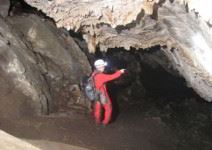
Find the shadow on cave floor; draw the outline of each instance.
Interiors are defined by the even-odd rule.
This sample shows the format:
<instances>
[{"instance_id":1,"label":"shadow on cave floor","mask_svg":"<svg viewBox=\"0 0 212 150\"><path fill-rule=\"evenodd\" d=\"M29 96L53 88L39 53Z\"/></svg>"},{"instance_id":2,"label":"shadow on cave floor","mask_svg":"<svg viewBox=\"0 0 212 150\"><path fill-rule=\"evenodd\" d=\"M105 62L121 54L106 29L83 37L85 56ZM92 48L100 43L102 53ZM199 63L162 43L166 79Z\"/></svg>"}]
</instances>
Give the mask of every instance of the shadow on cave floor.
<instances>
[{"instance_id":1,"label":"shadow on cave floor","mask_svg":"<svg viewBox=\"0 0 212 150\"><path fill-rule=\"evenodd\" d=\"M212 150L212 132L211 128L212 124L212 111L211 104L206 102L199 97L190 89L186 87L184 79L177 76L175 70L169 70L165 67L169 64L161 52L154 49L159 49L159 47L155 47L145 52L139 53L136 51L127 52L120 49L115 52L109 50L106 54L97 55L97 57L102 57L109 61L110 67L107 72L112 72L117 69L123 68L127 68L127 73L119 79L108 85L115 104L114 109L115 118L109 126L105 127L95 125L91 116L85 112L77 112L69 113L68 116L46 116L13 120L9 119L1 118L0 124L0 128L16 136L26 139L33 139L46 140L60 142L79 146L95 150L142 150L140 149L149 150ZM161 63L160 59L164 59Z\"/></svg>"}]
</instances>

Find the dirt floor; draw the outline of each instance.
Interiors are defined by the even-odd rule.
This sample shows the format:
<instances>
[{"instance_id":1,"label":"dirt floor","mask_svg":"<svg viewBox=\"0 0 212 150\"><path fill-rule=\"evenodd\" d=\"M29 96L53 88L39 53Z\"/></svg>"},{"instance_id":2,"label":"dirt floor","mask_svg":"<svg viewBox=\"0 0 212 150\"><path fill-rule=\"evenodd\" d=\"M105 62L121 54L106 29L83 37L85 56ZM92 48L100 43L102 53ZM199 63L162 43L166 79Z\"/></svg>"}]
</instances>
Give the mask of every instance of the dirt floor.
<instances>
[{"instance_id":1,"label":"dirt floor","mask_svg":"<svg viewBox=\"0 0 212 150\"><path fill-rule=\"evenodd\" d=\"M48 116L20 119L10 119L0 118L0 128L11 134L24 139L37 140L41 140L59 142L93 150L189 150L187 149L196 150L212 150L212 131L210 128L212 124L211 118L212 114L211 105L201 100L189 99L172 100L166 99L147 99L139 102L126 105L122 103L119 106L118 117L108 126L104 127L95 125L90 114L86 113L84 110L72 111L64 113L59 113Z\"/></svg>"},{"instance_id":2,"label":"dirt floor","mask_svg":"<svg viewBox=\"0 0 212 150\"><path fill-rule=\"evenodd\" d=\"M121 113L115 122L106 127L96 126L93 122L92 118L87 115L80 114L70 113L69 117L56 116L52 117L41 117L28 119L18 120L9 120L1 118L0 128L18 137L26 139L46 140L65 143L90 149L97 150L129 150L127 149L140 150L142 149L147 150L169 150L176 149L175 139L171 132L164 123L162 123L160 118L145 118L141 115L137 115L137 110L132 111L126 110L122 113Z\"/></svg>"}]
</instances>

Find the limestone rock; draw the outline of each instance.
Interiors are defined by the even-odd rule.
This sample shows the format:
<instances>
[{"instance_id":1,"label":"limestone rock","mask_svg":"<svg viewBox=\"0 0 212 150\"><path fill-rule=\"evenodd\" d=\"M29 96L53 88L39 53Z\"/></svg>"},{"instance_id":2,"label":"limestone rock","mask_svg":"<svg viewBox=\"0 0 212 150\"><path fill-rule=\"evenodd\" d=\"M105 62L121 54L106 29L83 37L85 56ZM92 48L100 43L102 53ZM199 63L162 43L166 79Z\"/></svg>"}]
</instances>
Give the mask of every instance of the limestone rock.
<instances>
[{"instance_id":1,"label":"limestone rock","mask_svg":"<svg viewBox=\"0 0 212 150\"><path fill-rule=\"evenodd\" d=\"M90 67L86 57L78 46L66 30L58 30L55 25L51 22L47 20L40 18L35 15L26 15L24 16L16 16L9 19L11 24L20 31L29 43L30 43L31 49L39 58L38 63L39 66L42 70L43 74L45 74L48 78L56 80L67 79L71 80L74 83L79 83L81 78L86 74L90 74Z\"/></svg>"},{"instance_id":2,"label":"limestone rock","mask_svg":"<svg viewBox=\"0 0 212 150\"><path fill-rule=\"evenodd\" d=\"M58 30L54 24L39 17L34 15L27 15L23 16L18 16L7 18L7 21L0 18L0 68L1 72L0 77L0 93L1 97L0 102L0 117L15 117L47 114L54 110L58 101L65 98L60 96L59 90L65 83L72 84L79 84L82 77L90 73L90 67L86 57L72 38L70 37L68 32L63 30ZM66 98L70 100L70 97Z\"/></svg>"},{"instance_id":3,"label":"limestone rock","mask_svg":"<svg viewBox=\"0 0 212 150\"><path fill-rule=\"evenodd\" d=\"M50 21L41 18L35 15L27 15L23 16L16 16L9 19L12 25L20 31L26 39L30 46L33 53L35 53L37 60L37 64L41 72L47 81L50 91L52 98L52 106L54 110L58 107L58 103L67 99L70 99L71 95L70 96L71 91L66 90L70 85L79 84L82 78L86 75L90 74L91 70L89 63L85 55L66 30L58 30L54 24ZM79 98L75 97L77 98L72 98L73 102Z\"/></svg>"},{"instance_id":4,"label":"limestone rock","mask_svg":"<svg viewBox=\"0 0 212 150\"><path fill-rule=\"evenodd\" d=\"M58 149L65 150L87 150L87 149L75 146L65 144L61 143L47 141L39 140L23 140L15 137L1 130L0 131L0 141L1 149L6 150L60 150Z\"/></svg>"},{"instance_id":5,"label":"limestone rock","mask_svg":"<svg viewBox=\"0 0 212 150\"><path fill-rule=\"evenodd\" d=\"M55 0L51 1L45 0L25 0L28 4L41 10L46 14L54 19L59 27L64 27L68 29L73 29L77 30L84 26L95 26L102 23L111 25L114 28L120 25L126 25L136 20L140 13L144 10L145 14L151 15L154 11L155 5L159 4L160 5L166 1L162 0L117 0L114 2L107 0L102 0L98 1L92 0ZM210 0L201 0L203 1L195 0L176 0L181 4L188 5L189 10L194 10L199 13L202 18L206 21L208 21L212 18L210 6L211 3Z\"/></svg>"},{"instance_id":6,"label":"limestone rock","mask_svg":"<svg viewBox=\"0 0 212 150\"><path fill-rule=\"evenodd\" d=\"M10 135L3 131L0 131L0 141L1 149L8 150L30 150L28 149L33 150L41 150L41 149L34 146L24 141Z\"/></svg>"},{"instance_id":7,"label":"limestone rock","mask_svg":"<svg viewBox=\"0 0 212 150\"><path fill-rule=\"evenodd\" d=\"M96 26L98 24L102 23L109 24L113 27L115 27L119 25L127 24L131 22L136 19L137 15L139 14L141 10L143 5L143 1L139 0L118 0L114 1L106 0L95 1L91 0L56 0L52 1L44 0L38 0L34 1L30 0L26 0L26 2L32 6L37 8L42 11L49 16L55 19L56 22L58 27L66 27L64 28L78 30L80 27L88 25L92 27L92 25ZM126 11L121 11L124 10Z\"/></svg>"},{"instance_id":8,"label":"limestone rock","mask_svg":"<svg viewBox=\"0 0 212 150\"><path fill-rule=\"evenodd\" d=\"M20 37L12 28L9 24L2 19L0 19L0 68L1 72L0 77L1 86L0 90L1 95L0 104L1 102L0 109L0 114L2 117L6 117L26 115L45 114L48 112L47 104L50 99L50 96L48 92L48 88L46 83L41 75L36 63L34 55L31 51L29 51L27 47Z\"/></svg>"}]
</instances>

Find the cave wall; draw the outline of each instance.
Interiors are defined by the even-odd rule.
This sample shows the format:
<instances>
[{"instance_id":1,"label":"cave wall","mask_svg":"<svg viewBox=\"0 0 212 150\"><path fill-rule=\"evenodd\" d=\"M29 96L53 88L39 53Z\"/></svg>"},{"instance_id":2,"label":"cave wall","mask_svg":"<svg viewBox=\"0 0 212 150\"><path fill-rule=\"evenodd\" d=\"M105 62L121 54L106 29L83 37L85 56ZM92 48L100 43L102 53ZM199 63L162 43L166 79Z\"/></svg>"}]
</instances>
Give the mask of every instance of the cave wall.
<instances>
[{"instance_id":1,"label":"cave wall","mask_svg":"<svg viewBox=\"0 0 212 150\"><path fill-rule=\"evenodd\" d=\"M21 108L24 103L26 105L23 107L29 107L28 110L33 110L30 112L37 114L47 113L47 104L50 97L49 93L47 91L48 88L44 80L40 74L39 68L36 66L36 62L32 52L29 51L24 43L19 36L18 36L7 22L0 17L0 24L1 52L1 60L0 58L1 63L0 67L1 67L1 108L1 116L14 115L18 116L22 114L22 109Z\"/></svg>"},{"instance_id":2,"label":"cave wall","mask_svg":"<svg viewBox=\"0 0 212 150\"><path fill-rule=\"evenodd\" d=\"M87 58L66 30L58 30L53 22L43 17L31 14L23 14L18 16L8 17L4 20L0 15L0 68L1 72L0 77L1 86L0 91L1 95L0 102L0 117L16 117L36 115L47 114L50 112L54 112L59 102L64 99L73 103L77 101L79 102L79 86L82 77L89 74L91 70ZM77 89L78 95L75 97L69 98L76 93ZM61 93L61 89L66 89L66 93Z\"/></svg>"}]
</instances>

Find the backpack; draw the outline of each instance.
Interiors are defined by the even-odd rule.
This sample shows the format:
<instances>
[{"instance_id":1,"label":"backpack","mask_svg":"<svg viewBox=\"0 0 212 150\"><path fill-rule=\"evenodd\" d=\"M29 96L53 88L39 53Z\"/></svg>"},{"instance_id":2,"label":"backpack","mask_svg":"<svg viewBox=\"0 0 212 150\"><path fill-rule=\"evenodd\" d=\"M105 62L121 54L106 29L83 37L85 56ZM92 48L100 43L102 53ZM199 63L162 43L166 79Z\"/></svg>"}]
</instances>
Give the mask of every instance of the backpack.
<instances>
[{"instance_id":1,"label":"backpack","mask_svg":"<svg viewBox=\"0 0 212 150\"><path fill-rule=\"evenodd\" d=\"M96 74L93 74L89 77L87 79L84 85L86 86L84 88L86 97L91 101L94 101L99 100L100 94L101 93L97 90L96 90L95 86L95 82L94 79L95 75L99 74L98 73L94 73Z\"/></svg>"}]
</instances>

